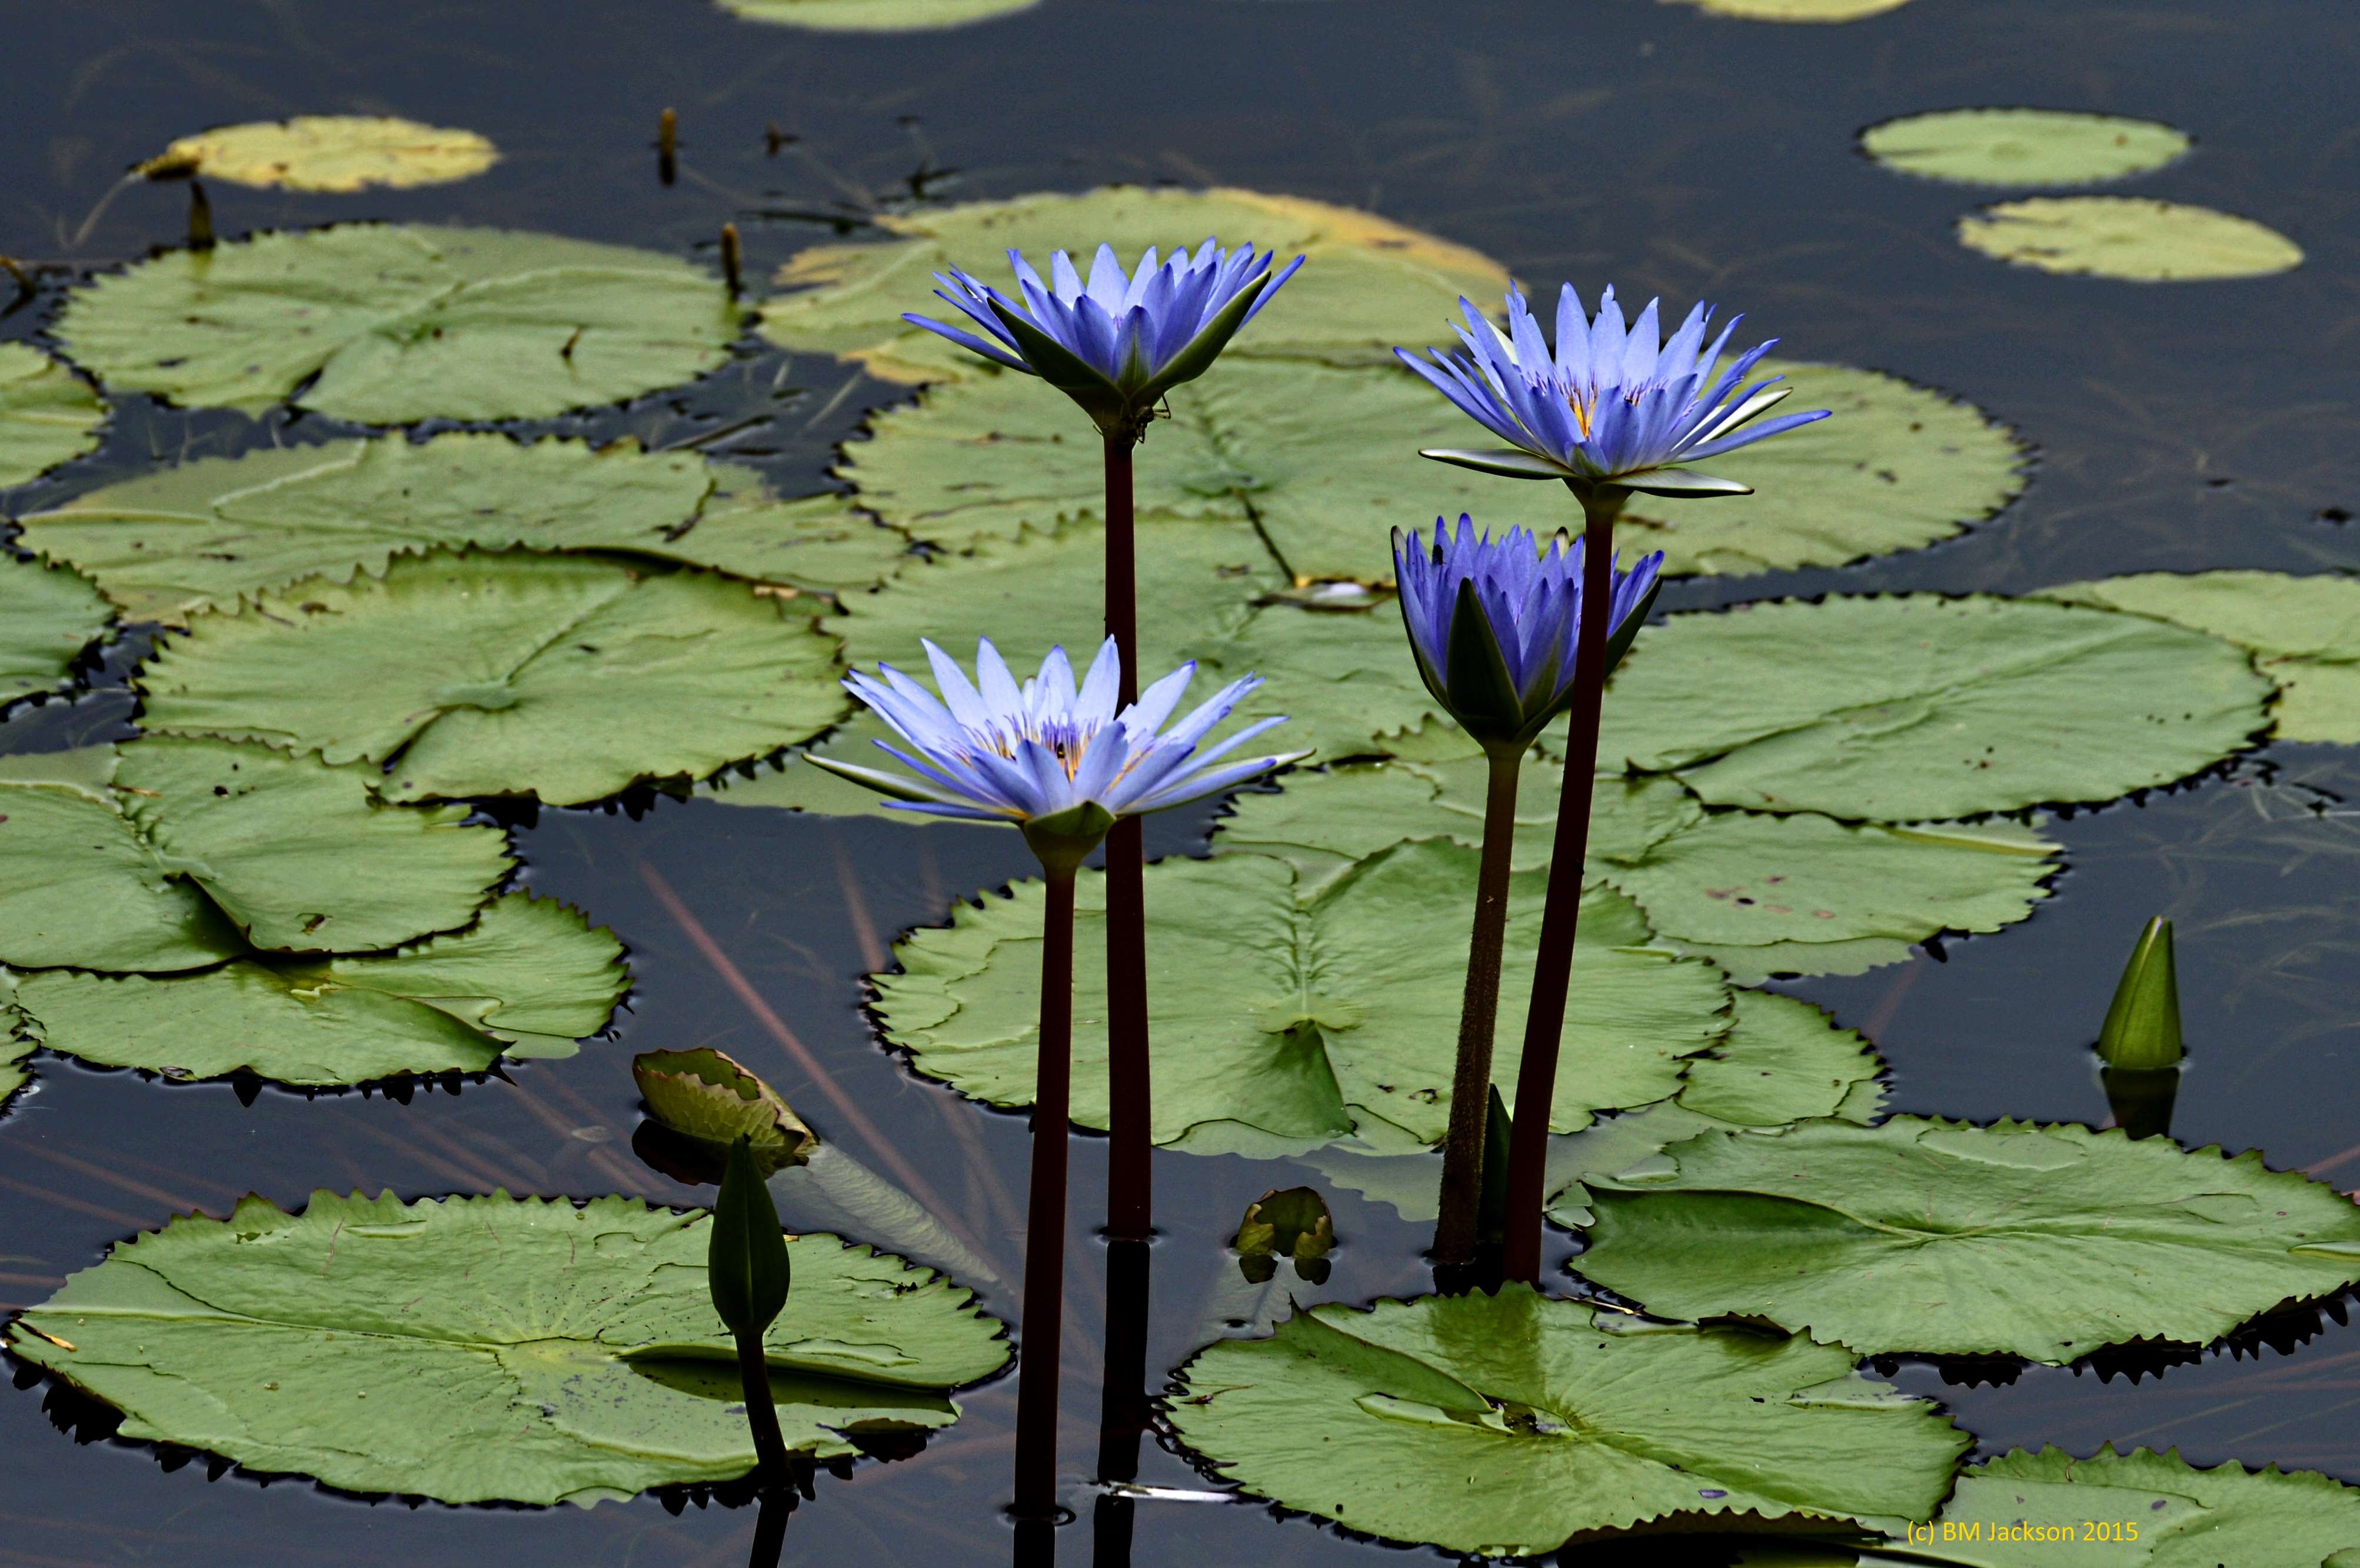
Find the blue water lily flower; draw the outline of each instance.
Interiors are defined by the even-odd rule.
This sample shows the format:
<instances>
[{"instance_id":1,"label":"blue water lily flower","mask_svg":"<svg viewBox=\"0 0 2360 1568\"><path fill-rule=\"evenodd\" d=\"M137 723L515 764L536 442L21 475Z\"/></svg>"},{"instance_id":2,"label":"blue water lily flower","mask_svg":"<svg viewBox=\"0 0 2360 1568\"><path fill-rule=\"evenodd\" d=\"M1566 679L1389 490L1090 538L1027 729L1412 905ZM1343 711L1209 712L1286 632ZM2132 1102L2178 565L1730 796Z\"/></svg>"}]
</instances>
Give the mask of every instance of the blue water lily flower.
<instances>
[{"instance_id":1,"label":"blue water lily flower","mask_svg":"<svg viewBox=\"0 0 2360 1568\"><path fill-rule=\"evenodd\" d=\"M1554 353L1520 292L1507 294L1508 325L1504 332L1462 298L1467 324L1459 330L1468 355L1429 350L1430 364L1400 348L1395 354L1510 446L1504 450L1429 449L1422 455L1513 477L1563 480L1580 489L1607 485L1673 497L1748 494L1751 486L1685 469L1685 464L1716 456L1828 416L1824 409L1754 422L1791 393L1773 376L1740 392L1746 376L1776 339L1744 351L1725 373L1715 374L1722 349L1743 316L1732 320L1708 347L1705 343L1711 310L1700 302L1660 346L1655 299L1627 327L1611 285L1602 294L1595 319L1588 318L1570 283L1560 293Z\"/></svg>"},{"instance_id":2,"label":"blue water lily flower","mask_svg":"<svg viewBox=\"0 0 2360 1568\"><path fill-rule=\"evenodd\" d=\"M1229 684L1164 733L1157 734L1195 675L1193 660L1156 681L1131 706L1116 711L1120 669L1116 644L1108 638L1078 687L1063 648L1052 648L1035 677L1020 687L991 642L979 638L974 682L936 644L923 642L942 697L890 666L880 664L878 678L855 670L843 684L902 736L911 752L881 740L875 744L923 776L915 779L811 755L809 761L889 797L902 809L934 815L1019 824L1046 862L1053 854L1076 862L1096 845L1114 821L1197 800L1309 755L1294 751L1213 767L1240 746L1285 721L1280 716L1257 721L1200 753L1197 745L1262 681L1251 674Z\"/></svg>"},{"instance_id":3,"label":"blue water lily flower","mask_svg":"<svg viewBox=\"0 0 2360 1568\"><path fill-rule=\"evenodd\" d=\"M1081 404L1107 435L1136 438L1164 392L1206 372L1230 339L1304 264L1300 256L1273 277L1272 255L1247 245L1227 252L1208 237L1192 257L1184 246L1159 266L1156 248L1147 247L1134 273L1126 273L1110 245L1098 246L1086 283L1065 251L1053 253L1049 285L1016 249L1009 250L1022 303L960 269L937 275L938 295L989 334L989 338L915 313L903 317L1005 366L1039 376Z\"/></svg>"},{"instance_id":4,"label":"blue water lily flower","mask_svg":"<svg viewBox=\"0 0 2360 1568\"><path fill-rule=\"evenodd\" d=\"M1584 544L1559 532L1543 552L1532 532L1519 528L1496 539L1474 532L1470 518L1462 513L1454 537L1438 517L1430 547L1416 531L1393 534L1400 605L1422 678L1431 693L1471 736L1487 746L1522 751L1573 700L1577 637L1586 607L1581 604ZM1625 571L1612 561L1606 668L1610 672L1644 622L1656 593L1663 554L1657 550Z\"/></svg>"}]
</instances>

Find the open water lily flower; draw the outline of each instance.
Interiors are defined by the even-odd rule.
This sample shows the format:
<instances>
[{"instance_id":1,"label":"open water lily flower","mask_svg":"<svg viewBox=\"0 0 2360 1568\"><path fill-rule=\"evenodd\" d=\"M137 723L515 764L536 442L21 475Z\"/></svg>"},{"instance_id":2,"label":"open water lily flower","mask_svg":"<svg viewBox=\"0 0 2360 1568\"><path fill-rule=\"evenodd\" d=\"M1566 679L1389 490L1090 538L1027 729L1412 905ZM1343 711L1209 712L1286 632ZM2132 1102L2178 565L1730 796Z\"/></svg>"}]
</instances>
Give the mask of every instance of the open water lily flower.
<instances>
[{"instance_id":1,"label":"open water lily flower","mask_svg":"<svg viewBox=\"0 0 2360 1568\"><path fill-rule=\"evenodd\" d=\"M1148 246L1134 271L1127 274L1110 245L1098 246L1086 283L1065 251L1052 254L1049 283L1013 248L1008 253L1022 299L1021 302L962 270L937 275L938 295L989 334L989 338L915 313L903 317L1002 365L1039 376L1076 399L1108 435L1137 437L1165 391L1205 373L1234 335L1304 264L1300 256L1273 277L1273 256L1248 245L1226 251L1208 237L1192 256L1183 246L1159 265L1157 249Z\"/></svg>"},{"instance_id":2,"label":"open water lily flower","mask_svg":"<svg viewBox=\"0 0 2360 1568\"><path fill-rule=\"evenodd\" d=\"M1470 518L1462 513L1454 537L1438 517L1430 548L1417 531L1392 535L1401 609L1422 678L1438 702L1480 744L1521 751L1572 701L1579 630L1587 608L1581 602L1584 544L1558 532L1543 552L1532 532L1516 528L1496 540L1474 531ZM1606 668L1610 673L1642 624L1657 591L1663 554L1657 550L1626 571L1612 561Z\"/></svg>"},{"instance_id":3,"label":"open water lily flower","mask_svg":"<svg viewBox=\"0 0 2360 1568\"><path fill-rule=\"evenodd\" d=\"M1465 356L1429 349L1432 364L1397 348L1401 359L1510 446L1502 450L1426 449L1423 456L1522 479L1561 479L1582 490L1609 485L1670 497L1751 494L1751 486L1685 468L1829 415L1823 409L1754 422L1790 393L1773 376L1740 392L1748 373L1776 339L1742 353L1727 371L1716 374L1721 353L1741 317L1733 319L1707 347L1710 309L1699 302L1669 339L1659 343L1658 301L1652 300L1628 327L1610 285L1591 320L1569 282L1561 290L1553 353L1521 292L1507 294L1508 325L1503 332L1463 298Z\"/></svg>"},{"instance_id":4,"label":"open water lily flower","mask_svg":"<svg viewBox=\"0 0 2360 1568\"><path fill-rule=\"evenodd\" d=\"M1064 648L1053 647L1034 678L1019 685L991 642L979 638L974 681L932 641L923 642L941 696L882 663L876 678L855 670L843 684L896 730L912 749L875 743L918 773L916 779L811 756L816 765L890 797L903 809L941 816L1018 824L1046 862L1053 853L1076 862L1096 845L1114 821L1200 800L1309 755L1306 752L1273 754L1214 767L1236 748L1284 721L1282 716L1262 719L1201 752L1197 746L1261 681L1250 674L1229 684L1164 733L1158 734L1194 677L1193 660L1164 677L1118 713L1119 653L1109 637L1078 687Z\"/></svg>"}]
</instances>

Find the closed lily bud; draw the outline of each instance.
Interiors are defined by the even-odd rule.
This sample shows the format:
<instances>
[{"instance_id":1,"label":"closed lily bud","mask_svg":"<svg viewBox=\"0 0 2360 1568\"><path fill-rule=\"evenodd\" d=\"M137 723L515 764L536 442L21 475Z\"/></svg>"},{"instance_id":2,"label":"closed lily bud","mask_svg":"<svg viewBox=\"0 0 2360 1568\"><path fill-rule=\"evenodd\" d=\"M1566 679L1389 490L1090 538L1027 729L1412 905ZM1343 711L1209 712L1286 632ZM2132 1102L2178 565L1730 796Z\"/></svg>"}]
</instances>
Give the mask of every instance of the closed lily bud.
<instances>
[{"instance_id":1,"label":"closed lily bud","mask_svg":"<svg viewBox=\"0 0 2360 1568\"><path fill-rule=\"evenodd\" d=\"M733 1141L714 1213L708 1253L709 1290L718 1315L735 1335L759 1335L775 1320L787 1301L791 1282L789 1257L778 1214L745 1134Z\"/></svg>"},{"instance_id":2,"label":"closed lily bud","mask_svg":"<svg viewBox=\"0 0 2360 1568\"><path fill-rule=\"evenodd\" d=\"M2131 1071L2154 1071L2178 1067L2184 1055L2171 922L2158 916L2148 922L2128 961L2102 1028L2097 1050L2108 1067Z\"/></svg>"}]
</instances>

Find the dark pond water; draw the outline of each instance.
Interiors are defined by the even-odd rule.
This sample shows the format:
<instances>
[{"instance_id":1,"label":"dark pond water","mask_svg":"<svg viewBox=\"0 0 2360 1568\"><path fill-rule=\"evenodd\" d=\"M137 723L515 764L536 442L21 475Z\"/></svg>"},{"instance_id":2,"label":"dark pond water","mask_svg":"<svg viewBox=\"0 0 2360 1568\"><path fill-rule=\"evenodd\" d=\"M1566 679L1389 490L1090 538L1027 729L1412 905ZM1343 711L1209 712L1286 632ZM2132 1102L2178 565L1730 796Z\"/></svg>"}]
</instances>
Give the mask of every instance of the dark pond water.
<instances>
[{"instance_id":1,"label":"dark pond water","mask_svg":"<svg viewBox=\"0 0 2360 1568\"><path fill-rule=\"evenodd\" d=\"M2151 568L2360 568L2360 132L2347 108L2360 47L2339 0L2096 4L1930 0L1847 27L1750 26L1645 0L1485 4L1063 1L970 30L867 38L743 25L697 0L483 5L57 0L12 8L0 117L0 251L43 267L40 295L0 321L0 337L38 334L66 279L178 237L178 189L131 189L76 236L124 166L198 126L309 112L386 112L484 131L508 154L487 178L423 191L336 199L216 190L223 232L366 216L513 225L691 253L734 218L759 272L876 205L918 193L971 198L1128 180L1240 184L1368 207L1502 257L1519 275L1738 302L1794 353L1885 368L1967 396L2024 430L2040 459L2024 499L1959 542L1848 570L1675 587L1666 607L1863 588L2003 589ZM38 1061L38 1084L0 1125L0 1305L37 1302L118 1236L252 1191L293 1206L316 1187L697 1196L634 1156L630 1051L710 1044L741 1054L858 1155L936 1201L1013 1279L1026 1129L916 1079L875 1046L858 1004L896 932L1031 867L1016 837L662 800L645 811L545 811L517 833L530 885L576 902L628 942L637 989L610 1041L446 1095L239 1095ZM2029 923L1855 979L1791 985L1873 1035L1893 1064L1896 1108L2099 1121L2106 1113L2084 1050L2139 920L2176 919L2192 1062L2174 1130L2360 1186L2360 759L2336 748L2277 746L2193 786L2055 822L2070 867ZM541 1511L376 1505L175 1465L35 1385L0 1402L0 1563L725 1563L745 1557L753 1511L639 1501ZM1914 110L1989 103L2112 110L2185 125L2200 149L2141 191L2248 213L2297 239L2307 265L2261 281L2155 289L2053 278L1974 258L1948 237L1961 191L1880 173L1852 151L1858 126ZM2039 1370L1974 1387L1903 1365L1901 1381L1946 1399L1985 1445L2137 1443L2360 1476L2360 1335L2330 1312L2160 1371ZM787 1561L884 1564L1004 1560L1013 1381L967 1395L965 1419L912 1459L863 1463L793 1516ZM1384 1550L1253 1506L1143 1500L1122 1530L1095 1535L1081 1479L1096 1471L1104 1255L1081 1236L1070 1290L1065 1466L1086 1517L1059 1543L1066 1562L1347 1563ZM826 363L756 353L692 390L565 427L663 441L731 428L712 446L806 483L889 390ZM1237 1311L1225 1242L1244 1203L1299 1167L1161 1156L1150 1367L1160 1376ZM341 433L309 417L285 430L132 402L102 453L17 500L47 500L166 458ZM1332 1300L1424 1289L1416 1230L1339 1192ZM128 700L104 691L0 723L0 750L49 750L119 729ZM649 140L662 106L682 114L682 177L660 185ZM1093 1212L1104 1144L1076 1145L1077 1213ZM1184 1463L1149 1443L1142 1483L1202 1486ZM1184 853L1203 820L1159 826L1150 853ZM766 124L802 138L772 157Z\"/></svg>"}]
</instances>

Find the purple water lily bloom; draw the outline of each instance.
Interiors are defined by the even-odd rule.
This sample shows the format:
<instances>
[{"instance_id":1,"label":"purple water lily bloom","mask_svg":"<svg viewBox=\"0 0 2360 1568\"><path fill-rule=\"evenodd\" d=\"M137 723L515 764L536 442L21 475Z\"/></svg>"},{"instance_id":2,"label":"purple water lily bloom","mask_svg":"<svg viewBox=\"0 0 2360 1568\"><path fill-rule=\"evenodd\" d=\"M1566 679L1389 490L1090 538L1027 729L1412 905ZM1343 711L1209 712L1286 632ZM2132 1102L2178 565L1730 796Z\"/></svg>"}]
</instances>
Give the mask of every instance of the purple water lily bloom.
<instances>
[{"instance_id":1,"label":"purple water lily bloom","mask_svg":"<svg viewBox=\"0 0 2360 1568\"><path fill-rule=\"evenodd\" d=\"M1310 754L1274 754L1214 768L1233 749L1284 721L1282 716L1259 720L1200 753L1199 743L1261 680L1250 674L1229 684L1164 733L1157 734L1195 675L1193 660L1153 683L1131 706L1116 711L1120 663L1113 638L1108 638L1078 687L1064 648L1053 647L1034 678L1019 686L991 642L978 639L975 682L931 640L923 643L942 697L881 663L876 679L856 670L843 684L897 731L912 751L880 740L877 745L923 776L915 779L811 756L812 763L890 797L904 810L961 819L1015 823L1046 859L1051 849L1078 861L1117 820L1200 800Z\"/></svg>"},{"instance_id":2,"label":"purple water lily bloom","mask_svg":"<svg viewBox=\"0 0 2360 1568\"><path fill-rule=\"evenodd\" d=\"M1753 422L1792 392L1771 376L1741 392L1740 385L1775 339L1743 353L1725 373L1715 375L1721 354L1741 317L1732 319L1708 348L1705 342L1711 310L1699 302L1660 347L1655 299L1627 327L1611 285L1602 294L1595 319L1588 319L1570 283L1560 294L1554 354L1521 293L1507 294L1508 327L1503 332L1462 299L1467 325L1459 330L1468 355L1429 350L1431 365L1401 348L1395 354L1468 414L1511 445L1504 450L1430 449L1422 455L1513 477L1564 480L1581 489L1604 485L1671 496L1748 494L1752 487L1684 467L1829 416L1823 410Z\"/></svg>"},{"instance_id":3,"label":"purple water lily bloom","mask_svg":"<svg viewBox=\"0 0 2360 1568\"><path fill-rule=\"evenodd\" d=\"M1577 636L1586 609L1581 601L1584 544L1557 534L1544 553L1531 531L1516 528L1496 540L1474 532L1470 518L1462 513L1454 537L1438 517L1430 548L1417 531L1393 534L1400 606L1423 681L1437 701L1479 743L1521 751L1573 700ZM1657 550L1626 571L1612 562L1606 666L1610 671L1643 623L1656 589L1664 553Z\"/></svg>"},{"instance_id":4,"label":"purple water lily bloom","mask_svg":"<svg viewBox=\"0 0 2360 1568\"><path fill-rule=\"evenodd\" d=\"M1021 303L962 270L937 275L938 295L984 330L988 337L913 313L903 317L1006 367L1035 375L1076 398L1108 435L1137 435L1167 389L1204 374L1231 338L1304 264L1300 256L1273 277L1273 256L1247 245L1226 252L1208 237L1192 257L1183 246L1159 266L1156 248L1147 247L1134 273L1126 274L1110 245L1098 246L1086 284L1065 251L1053 253L1049 285L1014 248L1008 253L1022 299Z\"/></svg>"}]
</instances>

